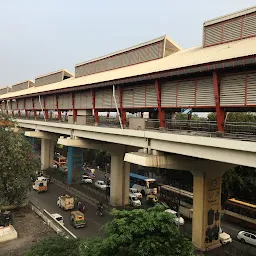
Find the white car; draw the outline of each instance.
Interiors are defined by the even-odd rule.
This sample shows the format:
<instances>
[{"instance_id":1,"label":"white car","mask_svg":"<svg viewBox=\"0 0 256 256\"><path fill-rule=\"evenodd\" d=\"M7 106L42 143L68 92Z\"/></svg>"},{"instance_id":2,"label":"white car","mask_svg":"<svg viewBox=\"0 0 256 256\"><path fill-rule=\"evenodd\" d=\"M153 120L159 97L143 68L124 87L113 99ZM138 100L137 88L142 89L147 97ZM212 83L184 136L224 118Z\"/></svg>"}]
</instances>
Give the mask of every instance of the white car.
<instances>
[{"instance_id":1,"label":"white car","mask_svg":"<svg viewBox=\"0 0 256 256\"><path fill-rule=\"evenodd\" d=\"M237 236L237 239L244 243L246 243L256 246L256 233L249 231L240 231Z\"/></svg>"},{"instance_id":2,"label":"white car","mask_svg":"<svg viewBox=\"0 0 256 256\"><path fill-rule=\"evenodd\" d=\"M232 241L232 240L231 236L222 230L220 226L219 233L220 243L224 245L224 244L231 243Z\"/></svg>"},{"instance_id":3,"label":"white car","mask_svg":"<svg viewBox=\"0 0 256 256\"><path fill-rule=\"evenodd\" d=\"M134 194L136 197L141 199L142 198L142 194L135 188L130 188L129 191L130 194Z\"/></svg>"},{"instance_id":4,"label":"white car","mask_svg":"<svg viewBox=\"0 0 256 256\"><path fill-rule=\"evenodd\" d=\"M175 224L178 226L184 225L185 222L183 218L178 216L178 213L175 211L170 209L166 209L165 212L166 212L173 215L174 217Z\"/></svg>"},{"instance_id":5,"label":"white car","mask_svg":"<svg viewBox=\"0 0 256 256\"><path fill-rule=\"evenodd\" d=\"M106 190L107 186L104 181L98 180L94 183L96 187L102 190Z\"/></svg>"},{"instance_id":6,"label":"white car","mask_svg":"<svg viewBox=\"0 0 256 256\"><path fill-rule=\"evenodd\" d=\"M140 207L141 205L141 201L133 194L129 194L129 200L131 205L135 207Z\"/></svg>"},{"instance_id":7,"label":"white car","mask_svg":"<svg viewBox=\"0 0 256 256\"><path fill-rule=\"evenodd\" d=\"M57 213L51 214L51 216L58 222L62 225L64 225L64 221L63 217L59 214Z\"/></svg>"},{"instance_id":8,"label":"white car","mask_svg":"<svg viewBox=\"0 0 256 256\"><path fill-rule=\"evenodd\" d=\"M88 177L90 176L86 175L83 175L82 178L82 182L84 182L86 184L92 184L92 179Z\"/></svg>"}]
</instances>

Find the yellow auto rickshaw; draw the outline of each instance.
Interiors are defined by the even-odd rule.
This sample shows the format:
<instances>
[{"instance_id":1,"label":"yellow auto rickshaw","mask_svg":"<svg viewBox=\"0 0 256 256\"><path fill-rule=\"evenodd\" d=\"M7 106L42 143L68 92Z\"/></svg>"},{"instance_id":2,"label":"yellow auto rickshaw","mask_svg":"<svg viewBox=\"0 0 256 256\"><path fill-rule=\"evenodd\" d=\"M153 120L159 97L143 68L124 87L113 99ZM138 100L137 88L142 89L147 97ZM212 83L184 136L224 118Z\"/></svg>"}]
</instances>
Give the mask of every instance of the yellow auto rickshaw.
<instances>
[{"instance_id":1,"label":"yellow auto rickshaw","mask_svg":"<svg viewBox=\"0 0 256 256\"><path fill-rule=\"evenodd\" d=\"M146 199L148 204L150 204L155 205L158 201L158 197L156 195L150 194L148 195L147 195Z\"/></svg>"}]
</instances>

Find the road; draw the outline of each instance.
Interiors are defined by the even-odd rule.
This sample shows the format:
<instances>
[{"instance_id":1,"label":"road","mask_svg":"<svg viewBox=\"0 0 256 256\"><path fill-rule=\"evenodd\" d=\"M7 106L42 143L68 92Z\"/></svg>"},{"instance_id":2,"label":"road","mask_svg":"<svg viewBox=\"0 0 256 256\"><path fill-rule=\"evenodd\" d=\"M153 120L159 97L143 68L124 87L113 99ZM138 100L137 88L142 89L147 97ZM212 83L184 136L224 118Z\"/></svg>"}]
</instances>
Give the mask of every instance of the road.
<instances>
[{"instance_id":1,"label":"road","mask_svg":"<svg viewBox=\"0 0 256 256\"><path fill-rule=\"evenodd\" d=\"M110 220L110 216L106 214L104 216L100 217L96 215L96 207L86 202L82 202L86 205L85 216L87 223L85 228L76 229L70 224L69 219L69 215L70 211L65 211L59 208L56 204L57 197L61 195L68 193L66 190L54 184L49 184L47 192L38 194L36 191L31 191L29 196L34 204L42 209L46 209L49 213L53 214L54 213L58 213L62 215L64 219L64 224L72 233L78 237L90 237L102 234L101 228L106 222Z\"/></svg>"},{"instance_id":2,"label":"road","mask_svg":"<svg viewBox=\"0 0 256 256\"><path fill-rule=\"evenodd\" d=\"M73 233L78 237L90 237L102 234L101 227L112 218L108 215L103 216L105 217L100 217L95 214L96 210L95 206L85 202L86 208L85 216L88 223L86 227L81 229L76 229L70 225L69 220L69 212L66 212L56 206L56 201L58 196L67 193L64 189L54 184L50 184L47 193L38 194L34 191L31 192L32 201L41 208L46 210L50 213L58 213L62 215L64 219L65 226ZM245 245L238 242L236 237L238 232L242 229L240 227L228 222L222 221L221 227L226 233L230 234L233 240L231 244L223 246L212 251L205 253L205 255L215 256L224 255L224 252L228 252L228 255L249 255L248 252L252 255L256 255L256 248L249 245ZM192 221L186 220L185 225L181 227L181 231L186 233L191 236L192 234ZM96 179L94 180L100 179L104 180L104 172L100 171L96 171ZM79 184L75 186L80 190L88 193L88 190L86 190L86 184Z\"/></svg>"}]
</instances>

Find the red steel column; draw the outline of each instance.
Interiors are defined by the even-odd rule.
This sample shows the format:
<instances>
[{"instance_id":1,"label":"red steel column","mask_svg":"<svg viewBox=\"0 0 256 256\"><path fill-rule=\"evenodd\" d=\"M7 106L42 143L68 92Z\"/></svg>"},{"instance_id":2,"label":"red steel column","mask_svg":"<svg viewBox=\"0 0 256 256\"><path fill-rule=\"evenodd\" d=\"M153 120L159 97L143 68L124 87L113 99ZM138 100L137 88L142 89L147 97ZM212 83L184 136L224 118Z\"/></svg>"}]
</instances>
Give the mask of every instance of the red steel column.
<instances>
[{"instance_id":1,"label":"red steel column","mask_svg":"<svg viewBox=\"0 0 256 256\"><path fill-rule=\"evenodd\" d=\"M71 92L72 102L73 117L73 123L76 123L77 119L77 109L75 109L75 99L74 94L75 93Z\"/></svg>"},{"instance_id":2,"label":"red steel column","mask_svg":"<svg viewBox=\"0 0 256 256\"><path fill-rule=\"evenodd\" d=\"M165 112L166 111L162 110L161 105L161 87L158 80L155 80L156 92L157 97L158 109L158 116L160 124L160 127L163 128L165 127Z\"/></svg>"},{"instance_id":3,"label":"red steel column","mask_svg":"<svg viewBox=\"0 0 256 256\"><path fill-rule=\"evenodd\" d=\"M24 97L24 107L26 119L28 119L28 111L26 109L26 100ZM33 109L34 107L34 101L33 103Z\"/></svg>"},{"instance_id":4,"label":"red steel column","mask_svg":"<svg viewBox=\"0 0 256 256\"><path fill-rule=\"evenodd\" d=\"M18 116L20 119L21 115L20 110L18 104L18 100L16 100L16 104L18 112Z\"/></svg>"},{"instance_id":5,"label":"red steel column","mask_svg":"<svg viewBox=\"0 0 256 256\"><path fill-rule=\"evenodd\" d=\"M126 125L126 112L123 108L123 97L122 99L123 94L123 90L119 85L118 87L118 91L119 101L120 109L121 119L123 127L127 126Z\"/></svg>"},{"instance_id":6,"label":"red steel column","mask_svg":"<svg viewBox=\"0 0 256 256\"><path fill-rule=\"evenodd\" d=\"M213 71L213 82L214 90L215 100L216 112L216 116L217 122L218 132L224 132L224 127L225 113L223 108L221 108L220 103L220 84L219 77L216 71Z\"/></svg>"},{"instance_id":7,"label":"red steel column","mask_svg":"<svg viewBox=\"0 0 256 256\"><path fill-rule=\"evenodd\" d=\"M58 120L61 121L61 110L60 112L59 108L58 95L56 95L56 107L58 115Z\"/></svg>"},{"instance_id":8,"label":"red steel column","mask_svg":"<svg viewBox=\"0 0 256 256\"><path fill-rule=\"evenodd\" d=\"M96 108L95 93L96 92L92 89L91 88L92 103L92 104L94 115L96 125L98 125L99 121L98 110Z\"/></svg>"},{"instance_id":9,"label":"red steel column","mask_svg":"<svg viewBox=\"0 0 256 256\"><path fill-rule=\"evenodd\" d=\"M45 118L47 121L49 117L48 113L48 110L46 110L46 100L44 95L43 99L44 109L45 114Z\"/></svg>"}]
</instances>

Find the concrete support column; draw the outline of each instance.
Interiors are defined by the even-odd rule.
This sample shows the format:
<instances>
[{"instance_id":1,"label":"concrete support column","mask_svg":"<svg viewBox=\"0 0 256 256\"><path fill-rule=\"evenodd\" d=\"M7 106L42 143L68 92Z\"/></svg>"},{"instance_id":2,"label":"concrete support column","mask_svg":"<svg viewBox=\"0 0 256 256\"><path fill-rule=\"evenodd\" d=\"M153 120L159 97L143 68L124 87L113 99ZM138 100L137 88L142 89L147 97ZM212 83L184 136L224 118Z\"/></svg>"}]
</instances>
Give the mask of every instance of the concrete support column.
<instances>
[{"instance_id":1,"label":"concrete support column","mask_svg":"<svg viewBox=\"0 0 256 256\"><path fill-rule=\"evenodd\" d=\"M193 188L193 212L192 235L192 241L195 247L203 251L205 251L220 246L219 238L219 234L221 206L221 190L222 176L223 172L214 171L214 172L193 171L194 181Z\"/></svg>"},{"instance_id":2,"label":"concrete support column","mask_svg":"<svg viewBox=\"0 0 256 256\"><path fill-rule=\"evenodd\" d=\"M72 181L76 182L74 183L81 182L83 171L82 167L83 165L83 149L70 146L68 148L68 160L67 158L68 164L68 184L70 185L74 182Z\"/></svg>"},{"instance_id":3,"label":"concrete support column","mask_svg":"<svg viewBox=\"0 0 256 256\"><path fill-rule=\"evenodd\" d=\"M54 142L52 140L48 139L41 139L41 170L49 168L53 163L54 151Z\"/></svg>"},{"instance_id":4,"label":"concrete support column","mask_svg":"<svg viewBox=\"0 0 256 256\"><path fill-rule=\"evenodd\" d=\"M130 163L127 163L123 161L124 157L124 154L117 155L113 154L111 156L111 178L110 199L110 204L113 206L124 206L129 204L129 199L130 167Z\"/></svg>"}]
</instances>

